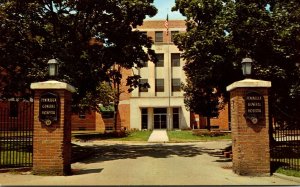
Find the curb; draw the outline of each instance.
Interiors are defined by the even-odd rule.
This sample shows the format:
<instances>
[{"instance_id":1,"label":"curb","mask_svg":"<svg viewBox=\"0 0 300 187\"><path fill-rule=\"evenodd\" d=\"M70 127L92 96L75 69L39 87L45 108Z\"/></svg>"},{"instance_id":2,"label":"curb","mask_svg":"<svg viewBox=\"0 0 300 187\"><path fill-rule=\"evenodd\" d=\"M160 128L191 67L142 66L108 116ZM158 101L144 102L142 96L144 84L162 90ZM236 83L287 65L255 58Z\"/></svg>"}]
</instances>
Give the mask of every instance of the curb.
<instances>
[{"instance_id":1,"label":"curb","mask_svg":"<svg viewBox=\"0 0 300 187\"><path fill-rule=\"evenodd\" d=\"M0 173L15 172L27 172L32 170L32 167L22 167L18 168L2 168L0 169ZM0 185L1 187L1 183Z\"/></svg>"},{"instance_id":2,"label":"curb","mask_svg":"<svg viewBox=\"0 0 300 187\"><path fill-rule=\"evenodd\" d=\"M300 183L300 178L298 177L288 176L283 174L277 173L273 173L273 176L283 179L292 181Z\"/></svg>"},{"instance_id":3,"label":"curb","mask_svg":"<svg viewBox=\"0 0 300 187\"><path fill-rule=\"evenodd\" d=\"M80 141L72 141L72 143L76 144L85 143L100 142L108 144L145 144L150 143L148 144L155 143L166 143L164 144L173 143L194 143L207 142L230 141L232 140L230 139L221 139L219 140L204 140L186 141L171 140L167 141L129 141L111 140L98 140Z\"/></svg>"},{"instance_id":4,"label":"curb","mask_svg":"<svg viewBox=\"0 0 300 187\"><path fill-rule=\"evenodd\" d=\"M168 141L157 141L153 140L155 141L149 141L146 143L165 143L163 144L168 143L170 142Z\"/></svg>"}]
</instances>

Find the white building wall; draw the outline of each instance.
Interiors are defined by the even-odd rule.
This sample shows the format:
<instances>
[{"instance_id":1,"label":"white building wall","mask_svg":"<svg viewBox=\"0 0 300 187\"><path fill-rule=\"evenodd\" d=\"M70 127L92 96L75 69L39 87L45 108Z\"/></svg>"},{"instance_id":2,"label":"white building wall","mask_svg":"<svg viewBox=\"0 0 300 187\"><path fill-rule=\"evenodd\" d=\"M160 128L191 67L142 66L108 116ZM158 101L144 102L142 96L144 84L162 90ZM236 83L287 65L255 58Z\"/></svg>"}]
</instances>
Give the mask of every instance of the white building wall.
<instances>
[{"instance_id":1,"label":"white building wall","mask_svg":"<svg viewBox=\"0 0 300 187\"><path fill-rule=\"evenodd\" d=\"M130 127L132 128L141 129L141 109L144 108L148 108L148 129L153 129L154 127L153 114L153 109L156 108L169 108L169 102L168 98L149 97L147 98L142 98L144 99L136 98L131 98L130 103L130 115L131 113L130 120L131 124ZM173 120L172 113L172 108L179 108L179 112L180 126L179 126L181 129L188 128L190 123L190 112L186 110L184 105L183 98L184 97L176 97L170 99L170 107L171 109L167 109L168 113L167 116L171 117L170 121L172 122ZM172 125L168 124L168 129L172 129ZM167 124L168 122L170 120L167 120Z\"/></svg>"},{"instance_id":2,"label":"white building wall","mask_svg":"<svg viewBox=\"0 0 300 187\"><path fill-rule=\"evenodd\" d=\"M177 92L172 92L172 87L171 82L172 78L180 78L181 82L185 82L186 77L183 70L184 62L181 58L180 67L171 67L171 53L180 53L179 49L171 42L165 43L154 43L153 48L157 54L162 53L164 54L164 67L155 67L154 63L149 61L147 67L142 68L138 70L134 68L134 73L140 75L142 79L147 79L150 86L147 92L140 92L136 88L132 93L130 101L130 127L133 128L141 129L141 108L148 108L148 129L154 129L154 108L167 108L167 129L173 129L173 112L172 108L179 108L179 128L183 129L190 127L190 112L186 110L184 103L183 91ZM164 79L164 92L155 92L155 79L160 78ZM141 31L149 31L153 32L166 30L163 26L162 28L157 28L142 30L144 29L138 29ZM186 28L170 28L169 31L174 30L182 31Z\"/></svg>"}]
</instances>

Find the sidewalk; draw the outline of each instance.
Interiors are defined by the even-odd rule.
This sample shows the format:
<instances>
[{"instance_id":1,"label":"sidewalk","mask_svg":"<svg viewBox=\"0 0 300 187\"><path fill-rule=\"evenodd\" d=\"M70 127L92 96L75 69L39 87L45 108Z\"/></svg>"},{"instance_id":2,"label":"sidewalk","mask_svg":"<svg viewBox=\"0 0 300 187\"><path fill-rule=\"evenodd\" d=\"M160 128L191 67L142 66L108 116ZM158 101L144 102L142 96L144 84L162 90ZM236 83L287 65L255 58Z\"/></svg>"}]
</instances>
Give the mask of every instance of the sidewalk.
<instances>
[{"instance_id":1,"label":"sidewalk","mask_svg":"<svg viewBox=\"0 0 300 187\"><path fill-rule=\"evenodd\" d=\"M148 140L148 142L155 143L164 143L169 141L169 140L166 130L153 130L153 131L150 136Z\"/></svg>"},{"instance_id":2,"label":"sidewalk","mask_svg":"<svg viewBox=\"0 0 300 187\"><path fill-rule=\"evenodd\" d=\"M299 185L299 182L283 179L276 176L261 177L247 176L240 176L234 173L231 168L232 163L230 159L225 158L222 153L223 149L231 145L231 141L227 140L221 141L196 142L192 143L168 143L164 144L150 143L103 143L102 141L80 142L80 145L94 150L95 154L89 158L72 164L73 175L69 176L44 176L34 175L29 172L16 172L0 173L0 185L48 185L66 186L73 185L116 185L120 186L137 185L228 185Z\"/></svg>"}]
</instances>

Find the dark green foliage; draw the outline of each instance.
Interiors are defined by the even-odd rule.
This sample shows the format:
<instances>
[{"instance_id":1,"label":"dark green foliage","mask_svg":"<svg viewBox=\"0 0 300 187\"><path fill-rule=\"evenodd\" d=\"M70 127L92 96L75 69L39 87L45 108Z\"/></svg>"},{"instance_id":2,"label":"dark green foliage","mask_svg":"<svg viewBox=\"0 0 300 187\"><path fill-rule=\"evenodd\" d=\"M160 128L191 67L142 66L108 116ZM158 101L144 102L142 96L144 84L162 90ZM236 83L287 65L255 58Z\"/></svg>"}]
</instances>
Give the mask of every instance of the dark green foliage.
<instances>
[{"instance_id":1,"label":"dark green foliage","mask_svg":"<svg viewBox=\"0 0 300 187\"><path fill-rule=\"evenodd\" d=\"M282 108L292 116L299 114L300 92L300 66L299 62L300 52L300 27L299 23L300 17L300 1L256 0L239 0L235 1L227 0L176 0L176 4L173 10L178 10L187 17L187 32L179 35L175 39L175 43L180 49L184 51L182 56L188 61L184 68L188 79L187 84L183 86L186 95L185 102L187 106L191 111L210 117L222 104L218 103L218 98L223 97L225 102L229 96L225 89L229 84L244 78L241 69L241 62L243 58L249 57L254 60L254 70L251 78L272 81L271 96L271 103Z\"/></svg>"},{"instance_id":2,"label":"dark green foliage","mask_svg":"<svg viewBox=\"0 0 300 187\"><path fill-rule=\"evenodd\" d=\"M146 15L154 16L157 10L152 4L154 0L82 0L78 1L64 0L0 0L0 68L7 73L1 81L3 82L0 92L1 98L8 98L21 93L23 97L30 96L29 86L31 82L48 80L47 73L47 63L49 59L54 58L58 59L60 63L59 68L59 76L57 79L68 83L76 87L77 91L73 98L74 104L82 103L83 97L90 104L98 104L94 100L99 91L99 84L103 81L108 81L111 75L107 73L113 64L120 65L125 68L141 67L141 60L146 61L150 58L153 58L154 51L151 50L152 41L148 38L132 28L143 23ZM145 53L143 47L149 50Z\"/></svg>"},{"instance_id":3,"label":"dark green foliage","mask_svg":"<svg viewBox=\"0 0 300 187\"><path fill-rule=\"evenodd\" d=\"M73 135L74 138L81 141L88 141L100 139L100 140L104 140L114 138L119 138L126 137L131 133L128 131L123 130L119 131L115 131L102 133L92 133L90 134L86 133Z\"/></svg>"}]
</instances>

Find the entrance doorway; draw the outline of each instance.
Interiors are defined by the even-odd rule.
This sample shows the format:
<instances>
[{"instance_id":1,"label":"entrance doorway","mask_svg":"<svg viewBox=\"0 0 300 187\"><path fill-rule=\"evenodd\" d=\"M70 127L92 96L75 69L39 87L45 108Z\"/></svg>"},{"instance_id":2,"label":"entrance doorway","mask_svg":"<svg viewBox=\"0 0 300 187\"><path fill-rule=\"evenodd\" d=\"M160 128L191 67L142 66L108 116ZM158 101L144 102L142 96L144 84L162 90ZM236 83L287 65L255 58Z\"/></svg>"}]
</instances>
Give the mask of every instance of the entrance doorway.
<instances>
[{"instance_id":1,"label":"entrance doorway","mask_svg":"<svg viewBox=\"0 0 300 187\"><path fill-rule=\"evenodd\" d=\"M154 129L166 129L167 127L167 109L165 108L154 108Z\"/></svg>"}]
</instances>

